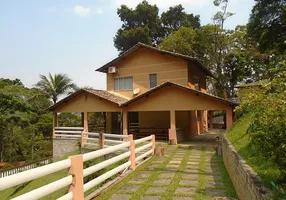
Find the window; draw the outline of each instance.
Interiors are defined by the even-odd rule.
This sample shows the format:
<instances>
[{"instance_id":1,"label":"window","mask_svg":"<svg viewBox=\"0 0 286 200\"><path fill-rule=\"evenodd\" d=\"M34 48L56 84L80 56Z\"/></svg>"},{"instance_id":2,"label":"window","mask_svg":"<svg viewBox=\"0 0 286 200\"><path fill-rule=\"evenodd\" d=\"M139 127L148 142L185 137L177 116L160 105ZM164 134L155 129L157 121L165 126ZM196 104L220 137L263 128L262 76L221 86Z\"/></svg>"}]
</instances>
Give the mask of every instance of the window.
<instances>
[{"instance_id":1,"label":"window","mask_svg":"<svg viewBox=\"0 0 286 200\"><path fill-rule=\"evenodd\" d=\"M150 74L149 77L149 82L150 88L153 88L157 86L157 74Z\"/></svg>"},{"instance_id":2,"label":"window","mask_svg":"<svg viewBox=\"0 0 286 200\"><path fill-rule=\"evenodd\" d=\"M114 89L115 91L122 90L132 90L133 88L133 78L131 77L128 77L124 78L115 78L114 81Z\"/></svg>"},{"instance_id":3,"label":"window","mask_svg":"<svg viewBox=\"0 0 286 200\"><path fill-rule=\"evenodd\" d=\"M194 86L196 90L200 90L200 80L198 76L194 76Z\"/></svg>"}]
</instances>

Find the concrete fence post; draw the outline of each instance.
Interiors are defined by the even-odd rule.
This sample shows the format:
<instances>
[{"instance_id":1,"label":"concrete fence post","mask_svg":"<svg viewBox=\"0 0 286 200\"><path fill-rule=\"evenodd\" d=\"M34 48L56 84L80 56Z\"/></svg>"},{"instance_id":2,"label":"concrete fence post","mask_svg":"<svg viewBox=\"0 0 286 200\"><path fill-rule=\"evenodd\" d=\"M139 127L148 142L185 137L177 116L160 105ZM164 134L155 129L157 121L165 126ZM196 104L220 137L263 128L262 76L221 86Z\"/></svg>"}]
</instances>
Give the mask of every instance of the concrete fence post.
<instances>
[{"instance_id":1,"label":"concrete fence post","mask_svg":"<svg viewBox=\"0 0 286 200\"><path fill-rule=\"evenodd\" d=\"M129 135L128 136L128 140L130 143L129 152L130 150L130 156L129 160L131 161L131 166L130 166L133 172L134 170L135 172L136 167L136 163L135 158L136 157L135 152L135 144L133 139L133 135L131 134Z\"/></svg>"},{"instance_id":2,"label":"concrete fence post","mask_svg":"<svg viewBox=\"0 0 286 200\"><path fill-rule=\"evenodd\" d=\"M152 145L152 151L153 151L152 155L154 155L156 146L155 137L155 135L152 135L152 141L151 139Z\"/></svg>"},{"instance_id":3,"label":"concrete fence post","mask_svg":"<svg viewBox=\"0 0 286 200\"><path fill-rule=\"evenodd\" d=\"M84 200L84 191L83 184L84 186L83 177L83 159L82 155L77 155L75 156L70 156L69 159L71 159L71 166L69 170L69 174L72 175L72 183L69 188L69 192L72 192L72 199L75 200Z\"/></svg>"},{"instance_id":4,"label":"concrete fence post","mask_svg":"<svg viewBox=\"0 0 286 200\"><path fill-rule=\"evenodd\" d=\"M104 148L104 142L105 138L104 133L99 133L99 148L102 149Z\"/></svg>"}]
</instances>

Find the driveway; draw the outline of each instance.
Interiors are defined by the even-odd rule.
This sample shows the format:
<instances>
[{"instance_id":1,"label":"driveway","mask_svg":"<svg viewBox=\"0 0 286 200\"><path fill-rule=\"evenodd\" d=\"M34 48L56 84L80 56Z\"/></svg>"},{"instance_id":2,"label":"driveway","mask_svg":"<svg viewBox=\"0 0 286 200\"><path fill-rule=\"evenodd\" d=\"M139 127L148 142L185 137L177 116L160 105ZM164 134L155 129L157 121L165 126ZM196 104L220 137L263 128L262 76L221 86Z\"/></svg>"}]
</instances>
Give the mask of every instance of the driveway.
<instances>
[{"instance_id":1,"label":"driveway","mask_svg":"<svg viewBox=\"0 0 286 200\"><path fill-rule=\"evenodd\" d=\"M99 196L97 199L125 200L129 199L134 200L142 199L143 200L172 199L176 200L205 199L210 199L214 197L230 197L237 198L235 191L224 167L221 157L217 156L213 147L195 146L169 146L165 145L166 153L164 157L154 157L152 158L118 183Z\"/></svg>"}]
</instances>

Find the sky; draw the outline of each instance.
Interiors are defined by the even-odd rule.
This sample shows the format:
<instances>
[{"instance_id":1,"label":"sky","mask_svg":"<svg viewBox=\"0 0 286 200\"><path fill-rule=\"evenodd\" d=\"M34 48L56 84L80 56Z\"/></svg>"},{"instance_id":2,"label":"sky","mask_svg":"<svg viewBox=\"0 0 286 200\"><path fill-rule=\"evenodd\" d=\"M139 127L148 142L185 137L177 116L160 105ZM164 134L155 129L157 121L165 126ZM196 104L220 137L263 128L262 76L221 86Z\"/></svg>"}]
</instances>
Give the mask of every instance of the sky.
<instances>
[{"instance_id":1,"label":"sky","mask_svg":"<svg viewBox=\"0 0 286 200\"><path fill-rule=\"evenodd\" d=\"M106 78L105 73L95 72L96 69L118 56L118 52L114 46L113 42L113 38L116 32L121 26L121 22L117 14L117 9L123 4L133 8L142 0L39 0L0 0L0 78L21 79L25 86L31 87L39 81L39 74L45 75L59 73L65 73L80 87L88 86L97 89L106 89ZM201 24L204 25L212 22L211 18L219 9L213 6L213 0L150 0L147 2L158 5L161 13L165 11L171 6L182 4L186 12L200 15ZM254 4L254 0L229 0L229 11L236 14L228 19L225 24L225 28L233 29L238 25L243 25L247 23L252 8Z\"/></svg>"}]
</instances>

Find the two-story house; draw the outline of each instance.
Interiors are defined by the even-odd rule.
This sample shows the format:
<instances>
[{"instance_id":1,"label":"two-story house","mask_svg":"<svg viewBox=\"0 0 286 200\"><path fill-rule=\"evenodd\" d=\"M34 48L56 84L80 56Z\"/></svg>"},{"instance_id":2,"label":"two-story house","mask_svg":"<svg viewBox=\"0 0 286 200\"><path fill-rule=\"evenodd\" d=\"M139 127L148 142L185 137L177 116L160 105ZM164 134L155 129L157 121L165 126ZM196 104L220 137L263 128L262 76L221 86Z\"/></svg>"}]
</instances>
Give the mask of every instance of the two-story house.
<instances>
[{"instance_id":1,"label":"two-story house","mask_svg":"<svg viewBox=\"0 0 286 200\"><path fill-rule=\"evenodd\" d=\"M211 128L212 122L212 111L225 111L226 115L226 129L231 128L233 120L233 103L227 100L208 94L206 88L206 77L214 77L199 61L191 57L162 50L140 43L138 44L111 61L96 70L97 72L106 73L106 82L107 90L81 89L73 94L58 102L50 108L54 113L54 127L57 126L57 113L66 112L81 112L83 117L83 127L88 131L88 113L95 112L101 112L105 113L105 128L107 133L126 134L133 133L135 137L144 136L144 134L154 134L162 139L167 138L175 142L183 140L199 134Z\"/></svg>"}]
</instances>

